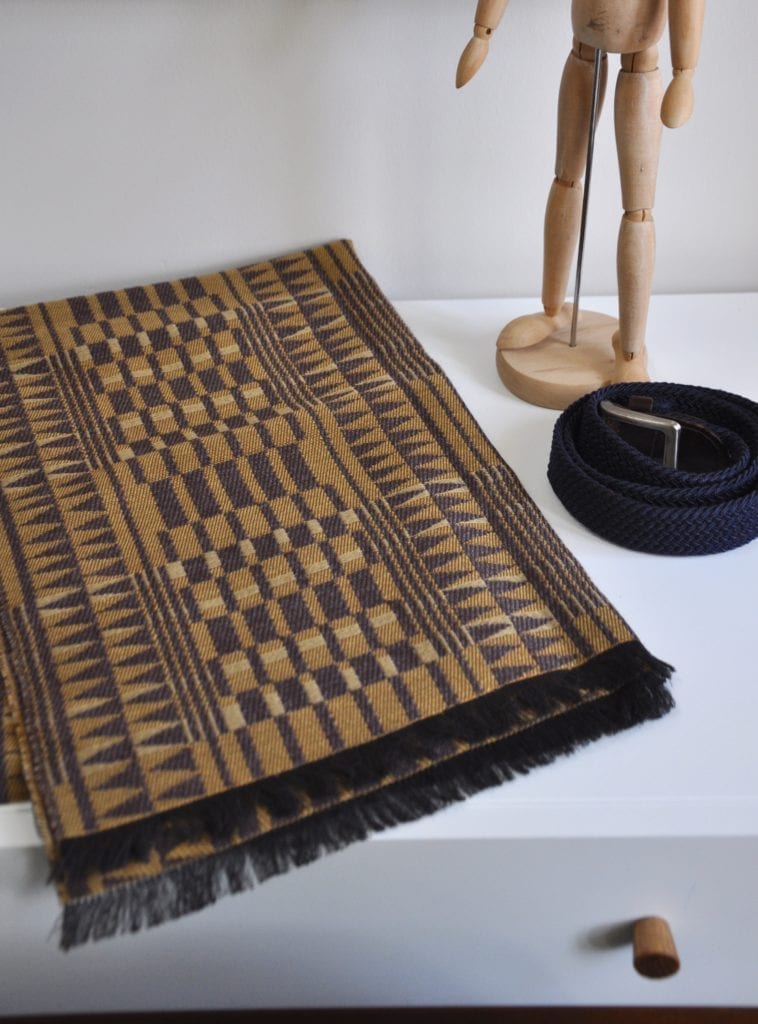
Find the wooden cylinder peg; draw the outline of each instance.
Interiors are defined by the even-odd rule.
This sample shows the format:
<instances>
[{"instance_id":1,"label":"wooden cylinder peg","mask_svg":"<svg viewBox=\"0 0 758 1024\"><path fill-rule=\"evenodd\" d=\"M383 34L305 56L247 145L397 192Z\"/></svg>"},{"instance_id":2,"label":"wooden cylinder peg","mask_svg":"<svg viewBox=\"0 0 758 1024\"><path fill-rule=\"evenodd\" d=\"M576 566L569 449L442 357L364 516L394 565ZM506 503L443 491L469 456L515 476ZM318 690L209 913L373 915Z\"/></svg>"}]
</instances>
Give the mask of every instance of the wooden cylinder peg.
<instances>
[{"instance_id":1,"label":"wooden cylinder peg","mask_svg":"<svg viewBox=\"0 0 758 1024\"><path fill-rule=\"evenodd\" d=\"M657 979L668 977L676 973L680 966L680 961L669 925L663 918L653 916L643 918L637 921L634 926L633 946L634 950L634 966L638 973L645 977Z\"/></svg>"}]
</instances>

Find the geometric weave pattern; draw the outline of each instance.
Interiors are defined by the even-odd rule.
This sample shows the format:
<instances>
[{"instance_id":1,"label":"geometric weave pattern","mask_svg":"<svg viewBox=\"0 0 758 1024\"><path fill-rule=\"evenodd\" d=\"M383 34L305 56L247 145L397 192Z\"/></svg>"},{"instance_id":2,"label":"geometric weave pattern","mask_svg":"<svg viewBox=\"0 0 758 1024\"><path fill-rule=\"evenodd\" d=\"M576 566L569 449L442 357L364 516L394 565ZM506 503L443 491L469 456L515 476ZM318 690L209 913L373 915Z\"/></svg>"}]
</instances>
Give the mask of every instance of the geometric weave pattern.
<instances>
[{"instance_id":1,"label":"geometric weave pattern","mask_svg":"<svg viewBox=\"0 0 758 1024\"><path fill-rule=\"evenodd\" d=\"M356 258L351 244L343 242L229 272L0 312L0 507L3 728L0 749L7 799L22 796L21 763L64 899L81 908L124 891L128 881L165 878L172 869L285 834L304 821L335 824L329 809L350 807L366 816L369 793L415 778L420 788L432 768L521 733L538 736L540 722L568 715L659 669L556 537L478 427L437 365L426 356ZM632 652L631 668L599 679L597 667L623 649ZM226 822L215 816L231 793L245 799ZM496 707L488 727L474 724L474 709ZM118 836L127 854L104 854L108 834ZM108 929L81 925L73 942ZM157 918L183 912L176 902Z\"/></svg>"}]
</instances>

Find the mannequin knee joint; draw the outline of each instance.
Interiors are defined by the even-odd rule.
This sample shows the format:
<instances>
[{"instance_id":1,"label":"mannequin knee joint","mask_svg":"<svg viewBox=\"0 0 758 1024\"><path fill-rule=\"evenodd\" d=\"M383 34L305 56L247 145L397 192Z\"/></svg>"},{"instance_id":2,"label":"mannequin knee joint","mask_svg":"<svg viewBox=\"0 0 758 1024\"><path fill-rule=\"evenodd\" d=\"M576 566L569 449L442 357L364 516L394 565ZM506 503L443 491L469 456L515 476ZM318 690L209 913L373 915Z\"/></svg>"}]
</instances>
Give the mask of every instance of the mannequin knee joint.
<instances>
[{"instance_id":1,"label":"mannequin knee joint","mask_svg":"<svg viewBox=\"0 0 758 1024\"><path fill-rule=\"evenodd\" d=\"M636 210L625 210L623 215L624 219L633 222L638 222L653 221L652 209L638 209Z\"/></svg>"}]
</instances>

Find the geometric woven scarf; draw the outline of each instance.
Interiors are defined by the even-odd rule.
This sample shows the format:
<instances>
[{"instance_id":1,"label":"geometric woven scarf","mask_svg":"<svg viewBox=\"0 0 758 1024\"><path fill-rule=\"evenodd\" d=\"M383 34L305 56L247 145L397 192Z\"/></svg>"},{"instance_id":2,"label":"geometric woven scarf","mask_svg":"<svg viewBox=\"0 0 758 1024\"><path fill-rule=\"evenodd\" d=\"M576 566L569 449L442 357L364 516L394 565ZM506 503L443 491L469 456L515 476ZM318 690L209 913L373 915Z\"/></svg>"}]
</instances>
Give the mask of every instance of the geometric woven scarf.
<instances>
[{"instance_id":1,"label":"geometric woven scarf","mask_svg":"<svg viewBox=\"0 0 758 1024\"><path fill-rule=\"evenodd\" d=\"M2 632L2 740L5 800L30 795L63 906L62 947L175 918L390 825L416 818L593 740L669 710L668 667L650 656L554 534L439 369L405 327L345 241L231 271L0 312L0 601Z\"/></svg>"}]
</instances>

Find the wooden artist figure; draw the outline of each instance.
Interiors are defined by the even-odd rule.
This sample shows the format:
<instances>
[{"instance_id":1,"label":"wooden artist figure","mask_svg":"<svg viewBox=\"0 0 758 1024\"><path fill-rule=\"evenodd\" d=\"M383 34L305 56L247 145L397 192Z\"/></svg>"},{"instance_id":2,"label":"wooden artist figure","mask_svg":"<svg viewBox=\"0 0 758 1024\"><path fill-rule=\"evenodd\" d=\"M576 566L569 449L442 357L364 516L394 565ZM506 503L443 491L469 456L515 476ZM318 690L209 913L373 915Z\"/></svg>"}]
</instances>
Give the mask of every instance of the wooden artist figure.
<instances>
[{"instance_id":1,"label":"wooden artist figure","mask_svg":"<svg viewBox=\"0 0 758 1024\"><path fill-rule=\"evenodd\" d=\"M560 409L580 395L611 381L647 380L645 335L655 252L653 210L662 123L675 128L687 122L693 110L692 76L698 59L705 0L571 0L573 46L564 68L559 97L556 167L545 214L542 304L545 311L519 318L506 325L498 340L498 369L509 388L533 403ZM620 53L622 62L615 93L615 125L623 210L618 242L618 320L595 313L581 312L578 323L578 346L569 349L568 340L573 305L565 302L570 269L579 234L583 186L592 113L592 95L596 49L603 54L598 111L606 79L606 53ZM458 88L470 80L486 58L490 37L503 16L508 0L478 0L473 37L460 58L456 81ZM668 20L674 76L663 97L657 47Z\"/></svg>"}]
</instances>

